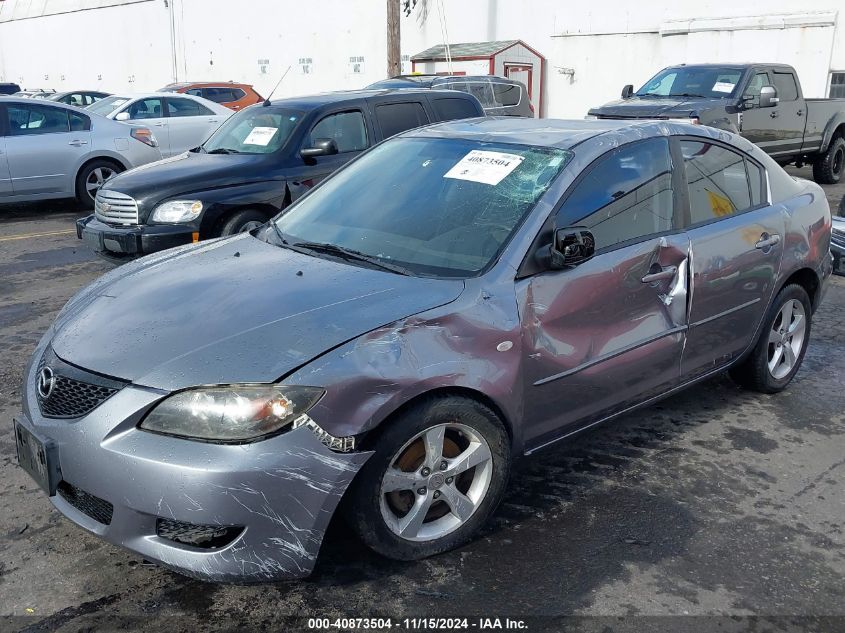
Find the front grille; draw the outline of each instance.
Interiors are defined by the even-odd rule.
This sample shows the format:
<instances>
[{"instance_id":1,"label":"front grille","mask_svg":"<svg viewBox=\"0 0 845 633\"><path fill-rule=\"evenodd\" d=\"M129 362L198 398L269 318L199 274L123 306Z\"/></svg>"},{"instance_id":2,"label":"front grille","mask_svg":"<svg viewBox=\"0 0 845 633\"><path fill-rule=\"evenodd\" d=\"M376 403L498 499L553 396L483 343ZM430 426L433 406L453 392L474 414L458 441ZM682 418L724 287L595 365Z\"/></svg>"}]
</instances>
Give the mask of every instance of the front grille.
<instances>
[{"instance_id":1,"label":"front grille","mask_svg":"<svg viewBox=\"0 0 845 633\"><path fill-rule=\"evenodd\" d=\"M58 485L57 492L65 501L84 514L104 525L110 525L113 514L113 505L109 502L82 490L65 481L61 481Z\"/></svg>"},{"instance_id":2,"label":"front grille","mask_svg":"<svg viewBox=\"0 0 845 633\"><path fill-rule=\"evenodd\" d=\"M113 224L134 225L138 224L139 220L137 203L134 198L125 194L116 191L100 189L96 194L94 208L96 218L100 221Z\"/></svg>"},{"instance_id":3,"label":"front grille","mask_svg":"<svg viewBox=\"0 0 845 633\"><path fill-rule=\"evenodd\" d=\"M841 231L837 229L833 229L831 236L831 241L838 246L845 247L845 232Z\"/></svg>"},{"instance_id":4,"label":"front grille","mask_svg":"<svg viewBox=\"0 0 845 633\"><path fill-rule=\"evenodd\" d=\"M73 418L82 417L98 406L117 391L116 389L90 384L62 376L55 376L53 389L47 398L42 398L39 392L39 404L42 412L46 417L61 418Z\"/></svg>"},{"instance_id":5,"label":"front grille","mask_svg":"<svg viewBox=\"0 0 845 633\"><path fill-rule=\"evenodd\" d=\"M40 360L35 377L35 390L40 410L45 417L70 419L82 417L86 415L122 388L124 383L87 372L66 363L57 357L49 347Z\"/></svg>"},{"instance_id":6,"label":"front grille","mask_svg":"<svg viewBox=\"0 0 845 633\"><path fill-rule=\"evenodd\" d=\"M202 525L170 519L158 518L156 522L156 532L159 537L195 547L207 549L218 549L231 543L242 531L243 527Z\"/></svg>"}]
</instances>

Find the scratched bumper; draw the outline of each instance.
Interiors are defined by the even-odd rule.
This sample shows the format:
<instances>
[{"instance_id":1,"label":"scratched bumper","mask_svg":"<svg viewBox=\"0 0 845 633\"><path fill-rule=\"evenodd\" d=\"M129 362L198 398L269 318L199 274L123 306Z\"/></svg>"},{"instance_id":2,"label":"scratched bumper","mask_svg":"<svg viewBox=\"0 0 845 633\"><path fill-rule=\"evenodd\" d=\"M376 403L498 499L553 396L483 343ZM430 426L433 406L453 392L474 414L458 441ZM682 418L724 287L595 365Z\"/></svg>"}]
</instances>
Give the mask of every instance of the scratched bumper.
<instances>
[{"instance_id":1,"label":"scratched bumper","mask_svg":"<svg viewBox=\"0 0 845 633\"><path fill-rule=\"evenodd\" d=\"M85 417L72 421L42 418L34 395L35 371L31 366L27 373L24 416L18 421L38 436L54 442L63 481L114 506L108 525L96 520L60 495L49 498L60 512L86 530L175 571L202 579L226 582L256 582L305 577L312 571L325 530L346 488L371 453L333 453L305 426L255 444L233 446L194 442L140 431L135 426L145 412L164 395L160 392L133 386L125 387ZM185 545L157 535L158 519L179 521L202 526L242 527L235 539L221 547L211 549Z\"/></svg>"}]
</instances>

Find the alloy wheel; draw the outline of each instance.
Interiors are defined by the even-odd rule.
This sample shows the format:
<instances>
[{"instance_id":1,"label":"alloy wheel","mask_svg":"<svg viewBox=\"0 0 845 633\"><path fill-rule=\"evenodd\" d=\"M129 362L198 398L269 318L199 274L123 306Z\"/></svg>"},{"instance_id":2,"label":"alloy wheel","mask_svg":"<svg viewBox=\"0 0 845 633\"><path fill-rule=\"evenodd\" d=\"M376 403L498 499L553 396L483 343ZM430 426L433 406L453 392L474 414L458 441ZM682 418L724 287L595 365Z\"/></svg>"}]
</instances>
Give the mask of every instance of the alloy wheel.
<instances>
[{"instance_id":1,"label":"alloy wheel","mask_svg":"<svg viewBox=\"0 0 845 633\"><path fill-rule=\"evenodd\" d=\"M795 367L805 342L806 324L806 313L802 302L792 298L784 304L773 322L768 339L768 369L771 375L777 380L781 380L790 374Z\"/></svg>"},{"instance_id":2,"label":"alloy wheel","mask_svg":"<svg viewBox=\"0 0 845 633\"><path fill-rule=\"evenodd\" d=\"M88 194L92 201L95 199L97 191L99 190L107 179L115 175L116 171L108 167L98 167L91 171L86 180L85 186Z\"/></svg>"},{"instance_id":3,"label":"alloy wheel","mask_svg":"<svg viewBox=\"0 0 845 633\"><path fill-rule=\"evenodd\" d=\"M467 522L485 499L491 481L493 465L491 448L481 434L461 423L448 423L437 425L419 433L405 444L391 460L382 478L380 493L380 506L383 519L390 530L403 539L420 542L436 540L456 530Z\"/></svg>"}]
</instances>

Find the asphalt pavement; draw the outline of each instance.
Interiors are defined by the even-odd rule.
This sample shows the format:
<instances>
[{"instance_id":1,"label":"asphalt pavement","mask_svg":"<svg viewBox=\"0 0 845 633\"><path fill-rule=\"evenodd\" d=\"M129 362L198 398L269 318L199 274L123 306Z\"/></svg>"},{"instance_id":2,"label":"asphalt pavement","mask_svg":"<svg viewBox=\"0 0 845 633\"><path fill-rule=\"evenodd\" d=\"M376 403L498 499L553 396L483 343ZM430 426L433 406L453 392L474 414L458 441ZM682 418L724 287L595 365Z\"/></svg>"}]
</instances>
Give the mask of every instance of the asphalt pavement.
<instances>
[{"instance_id":1,"label":"asphalt pavement","mask_svg":"<svg viewBox=\"0 0 845 633\"><path fill-rule=\"evenodd\" d=\"M519 463L500 510L478 539L459 549L421 562L390 562L366 550L338 520L330 528L313 577L301 581L251 586L209 585L159 568L90 535L62 517L16 463L10 420L20 410L20 380L26 361L42 333L71 295L112 266L94 258L76 238L72 221L85 214L68 202L0 207L0 630L62 630L145 628L168 631L309 629L307 618L389 616L403 628L415 628L405 617L469 617L468 630L483 630L483 617L523 619L528 630L560 630L564 623L574 630L732 630L752 623L757 630L845 630L845 280L835 277L814 320L810 346L800 373L784 393L768 396L743 391L722 375ZM838 208L845 187L827 187L830 202Z\"/></svg>"}]
</instances>

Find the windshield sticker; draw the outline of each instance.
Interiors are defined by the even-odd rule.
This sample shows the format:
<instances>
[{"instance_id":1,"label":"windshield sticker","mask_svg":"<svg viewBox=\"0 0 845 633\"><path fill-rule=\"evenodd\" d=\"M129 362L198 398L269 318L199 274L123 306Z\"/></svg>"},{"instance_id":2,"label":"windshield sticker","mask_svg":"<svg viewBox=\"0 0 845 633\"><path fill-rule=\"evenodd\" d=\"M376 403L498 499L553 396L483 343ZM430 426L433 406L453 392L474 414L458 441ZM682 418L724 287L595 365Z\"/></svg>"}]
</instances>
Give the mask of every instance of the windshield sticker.
<instances>
[{"instance_id":1,"label":"windshield sticker","mask_svg":"<svg viewBox=\"0 0 845 633\"><path fill-rule=\"evenodd\" d=\"M736 84L722 81L718 81L713 85L712 91L716 92L731 93L734 89Z\"/></svg>"},{"instance_id":2,"label":"windshield sticker","mask_svg":"<svg viewBox=\"0 0 845 633\"><path fill-rule=\"evenodd\" d=\"M248 145L267 146L279 128L275 127L254 127L243 142L243 144Z\"/></svg>"},{"instance_id":3,"label":"windshield sticker","mask_svg":"<svg viewBox=\"0 0 845 633\"><path fill-rule=\"evenodd\" d=\"M492 185L496 185L520 165L524 157L507 153L479 150L472 150L447 172L443 177L477 182Z\"/></svg>"}]
</instances>

